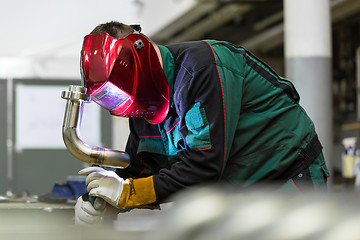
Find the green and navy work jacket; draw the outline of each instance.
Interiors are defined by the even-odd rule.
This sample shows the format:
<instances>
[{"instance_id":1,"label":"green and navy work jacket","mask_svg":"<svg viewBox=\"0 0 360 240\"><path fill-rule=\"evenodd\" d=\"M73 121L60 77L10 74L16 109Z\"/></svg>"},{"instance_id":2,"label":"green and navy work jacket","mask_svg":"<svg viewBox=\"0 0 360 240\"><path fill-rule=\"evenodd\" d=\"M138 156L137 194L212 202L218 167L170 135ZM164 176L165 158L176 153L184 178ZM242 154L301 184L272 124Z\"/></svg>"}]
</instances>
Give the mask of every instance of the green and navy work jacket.
<instances>
[{"instance_id":1,"label":"green and navy work jacket","mask_svg":"<svg viewBox=\"0 0 360 240\"><path fill-rule=\"evenodd\" d=\"M158 202L181 189L195 184L217 182L233 183L244 187L251 186L257 183L273 181L285 182L292 176L310 165L315 158L321 154L321 146L316 135L313 123L299 103L299 96L292 83L279 76L267 65L243 48L226 42L209 40L183 43L160 47L164 71L169 83L171 101L169 112L165 120L157 125L151 125L141 118L133 118L129 120L130 132L126 150L131 156L131 164L129 168L117 171L120 176L138 178L153 175L154 186Z\"/></svg>"}]
</instances>

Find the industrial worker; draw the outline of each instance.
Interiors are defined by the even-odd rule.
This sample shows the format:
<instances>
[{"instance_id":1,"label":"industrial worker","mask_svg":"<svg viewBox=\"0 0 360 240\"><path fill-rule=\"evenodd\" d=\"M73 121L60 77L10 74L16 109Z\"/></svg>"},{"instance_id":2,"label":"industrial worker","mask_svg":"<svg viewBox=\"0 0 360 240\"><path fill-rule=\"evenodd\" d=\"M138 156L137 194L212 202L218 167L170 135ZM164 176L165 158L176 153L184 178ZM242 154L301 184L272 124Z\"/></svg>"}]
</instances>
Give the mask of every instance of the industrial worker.
<instances>
[{"instance_id":1,"label":"industrial worker","mask_svg":"<svg viewBox=\"0 0 360 240\"><path fill-rule=\"evenodd\" d=\"M197 41L162 46L156 44L140 32L139 25L128 25L117 22L109 22L97 26L91 33L85 37L81 54L81 67L84 84L93 100L114 115L129 117L130 133L125 151L131 156L131 163L128 168L111 171L98 167L91 167L80 170L80 174L87 175L86 183L89 195L104 199L112 209L150 208L157 205L178 191L195 185L221 183L239 188L246 188L268 183L279 188L300 191L306 186L315 189L325 189L328 173L319 140L313 123L299 103L299 96L292 83L276 74L270 67L243 48L227 42L211 40ZM90 203L79 197L75 210L76 219L80 222L95 223L106 210L96 210Z\"/></svg>"}]
</instances>

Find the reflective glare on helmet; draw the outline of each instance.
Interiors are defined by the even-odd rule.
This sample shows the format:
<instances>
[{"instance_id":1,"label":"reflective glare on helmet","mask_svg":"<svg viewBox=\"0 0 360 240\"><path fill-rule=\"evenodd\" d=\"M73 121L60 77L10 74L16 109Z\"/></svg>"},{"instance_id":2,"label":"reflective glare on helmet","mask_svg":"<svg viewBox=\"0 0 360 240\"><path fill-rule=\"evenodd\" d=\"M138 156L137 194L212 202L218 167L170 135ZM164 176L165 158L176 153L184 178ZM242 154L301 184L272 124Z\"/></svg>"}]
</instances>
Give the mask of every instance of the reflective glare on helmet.
<instances>
[{"instance_id":1,"label":"reflective glare on helmet","mask_svg":"<svg viewBox=\"0 0 360 240\"><path fill-rule=\"evenodd\" d=\"M131 96L117 87L117 86L112 83L108 81L98 89L92 94L92 99L100 105L109 110L111 110L117 107L126 101L132 98L131 97Z\"/></svg>"},{"instance_id":2,"label":"reflective glare on helmet","mask_svg":"<svg viewBox=\"0 0 360 240\"><path fill-rule=\"evenodd\" d=\"M115 38L106 33L98 33L85 36L81 56L81 69L85 86L95 102L110 111L111 115L126 117L142 117L151 124L157 124L164 120L167 115L169 108L169 86L158 55L155 48L147 38L139 34L134 33L129 35L122 39Z\"/></svg>"}]
</instances>

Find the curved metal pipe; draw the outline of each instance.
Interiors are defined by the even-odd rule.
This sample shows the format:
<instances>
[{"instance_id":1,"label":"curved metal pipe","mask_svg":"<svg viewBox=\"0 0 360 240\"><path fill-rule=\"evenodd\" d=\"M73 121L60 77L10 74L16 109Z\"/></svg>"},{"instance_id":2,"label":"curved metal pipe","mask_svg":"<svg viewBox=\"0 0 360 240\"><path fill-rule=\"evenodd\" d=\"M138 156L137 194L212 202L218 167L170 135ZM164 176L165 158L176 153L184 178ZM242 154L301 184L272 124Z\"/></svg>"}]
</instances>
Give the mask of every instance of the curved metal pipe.
<instances>
[{"instance_id":1,"label":"curved metal pipe","mask_svg":"<svg viewBox=\"0 0 360 240\"><path fill-rule=\"evenodd\" d=\"M73 156L82 161L94 164L119 168L126 168L130 163L130 157L127 153L120 151L104 148L96 147L86 144L79 136L84 104L91 101L90 96L86 94L86 88L81 86L70 85L69 91L62 91L62 99L67 99L67 103L64 118L62 133L64 142L68 150Z\"/></svg>"}]
</instances>

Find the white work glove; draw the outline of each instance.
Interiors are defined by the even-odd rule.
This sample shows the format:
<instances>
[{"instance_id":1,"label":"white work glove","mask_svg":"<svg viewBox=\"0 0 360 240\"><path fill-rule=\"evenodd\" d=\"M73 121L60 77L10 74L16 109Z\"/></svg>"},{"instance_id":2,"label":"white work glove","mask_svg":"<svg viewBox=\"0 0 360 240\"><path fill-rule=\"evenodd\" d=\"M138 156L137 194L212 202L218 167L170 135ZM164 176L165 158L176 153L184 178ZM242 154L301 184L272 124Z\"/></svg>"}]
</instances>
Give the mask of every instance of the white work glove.
<instances>
[{"instance_id":1,"label":"white work glove","mask_svg":"<svg viewBox=\"0 0 360 240\"><path fill-rule=\"evenodd\" d=\"M79 171L79 175L87 175L86 182L88 192L90 196L99 197L103 199L107 202L111 204L112 206L117 207L119 201L122 193L123 187L124 179L120 178L114 171L109 171L104 169L100 167L88 167Z\"/></svg>"},{"instance_id":2,"label":"white work glove","mask_svg":"<svg viewBox=\"0 0 360 240\"><path fill-rule=\"evenodd\" d=\"M80 196L77 200L75 207L75 224L79 225L92 224L97 224L101 222L103 218L104 217L108 217L117 215L120 211L107 203L102 199L98 198L96 198L94 202L94 207L91 202L87 201L84 201L82 196Z\"/></svg>"}]
</instances>

